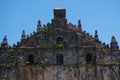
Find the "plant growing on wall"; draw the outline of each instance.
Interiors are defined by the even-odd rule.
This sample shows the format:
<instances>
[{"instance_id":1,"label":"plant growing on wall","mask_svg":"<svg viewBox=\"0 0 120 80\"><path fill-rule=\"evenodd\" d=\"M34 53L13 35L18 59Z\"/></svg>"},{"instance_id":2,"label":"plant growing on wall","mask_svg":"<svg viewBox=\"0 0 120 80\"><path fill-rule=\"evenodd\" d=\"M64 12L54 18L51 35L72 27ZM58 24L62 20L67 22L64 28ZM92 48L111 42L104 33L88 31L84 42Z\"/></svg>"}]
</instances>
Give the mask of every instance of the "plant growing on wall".
<instances>
[{"instance_id":1,"label":"plant growing on wall","mask_svg":"<svg viewBox=\"0 0 120 80\"><path fill-rule=\"evenodd\" d=\"M81 64L86 64L86 61L82 61Z\"/></svg>"},{"instance_id":2,"label":"plant growing on wall","mask_svg":"<svg viewBox=\"0 0 120 80\"><path fill-rule=\"evenodd\" d=\"M54 46L57 48L64 48L64 44L62 43L58 43Z\"/></svg>"},{"instance_id":3,"label":"plant growing on wall","mask_svg":"<svg viewBox=\"0 0 120 80\"><path fill-rule=\"evenodd\" d=\"M40 65L44 65L44 62L38 54L36 64Z\"/></svg>"},{"instance_id":4,"label":"plant growing on wall","mask_svg":"<svg viewBox=\"0 0 120 80\"><path fill-rule=\"evenodd\" d=\"M61 28L55 28L55 31L63 31L63 29Z\"/></svg>"},{"instance_id":5,"label":"plant growing on wall","mask_svg":"<svg viewBox=\"0 0 120 80\"><path fill-rule=\"evenodd\" d=\"M63 41L60 42L55 44L55 47L58 48L64 48L68 43L68 42L66 38L64 38Z\"/></svg>"},{"instance_id":6,"label":"plant growing on wall","mask_svg":"<svg viewBox=\"0 0 120 80\"><path fill-rule=\"evenodd\" d=\"M46 41L43 41L42 43L42 47L46 47Z\"/></svg>"},{"instance_id":7,"label":"plant growing on wall","mask_svg":"<svg viewBox=\"0 0 120 80\"><path fill-rule=\"evenodd\" d=\"M26 64L24 60L22 59L18 59L15 64L18 65L25 65Z\"/></svg>"},{"instance_id":8,"label":"plant growing on wall","mask_svg":"<svg viewBox=\"0 0 120 80\"><path fill-rule=\"evenodd\" d=\"M68 44L68 41L65 37L63 41L65 45Z\"/></svg>"},{"instance_id":9,"label":"plant growing on wall","mask_svg":"<svg viewBox=\"0 0 120 80\"><path fill-rule=\"evenodd\" d=\"M42 29L37 29L38 34L40 32L42 32Z\"/></svg>"},{"instance_id":10,"label":"plant growing on wall","mask_svg":"<svg viewBox=\"0 0 120 80\"><path fill-rule=\"evenodd\" d=\"M48 32L48 26L45 26L45 24L42 28L38 29L37 30L38 33L43 32Z\"/></svg>"},{"instance_id":11,"label":"plant growing on wall","mask_svg":"<svg viewBox=\"0 0 120 80\"><path fill-rule=\"evenodd\" d=\"M14 59L15 57L13 53L14 53L14 50L13 49L9 49L8 51L7 49L8 56L9 58Z\"/></svg>"},{"instance_id":12,"label":"plant growing on wall","mask_svg":"<svg viewBox=\"0 0 120 80\"><path fill-rule=\"evenodd\" d=\"M6 52L11 53L13 52L13 49L10 49Z\"/></svg>"},{"instance_id":13,"label":"plant growing on wall","mask_svg":"<svg viewBox=\"0 0 120 80\"><path fill-rule=\"evenodd\" d=\"M49 27L45 26L42 28L42 32L48 32L48 28Z\"/></svg>"}]
</instances>

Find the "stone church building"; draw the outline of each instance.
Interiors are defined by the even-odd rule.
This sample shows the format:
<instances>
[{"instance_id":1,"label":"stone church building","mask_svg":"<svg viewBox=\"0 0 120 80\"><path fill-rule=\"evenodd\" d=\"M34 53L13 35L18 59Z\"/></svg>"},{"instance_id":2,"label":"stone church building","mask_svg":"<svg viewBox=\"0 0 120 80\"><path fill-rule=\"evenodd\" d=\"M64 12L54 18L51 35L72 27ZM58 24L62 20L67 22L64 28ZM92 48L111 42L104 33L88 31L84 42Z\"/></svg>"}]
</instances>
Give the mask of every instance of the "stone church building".
<instances>
[{"instance_id":1,"label":"stone church building","mask_svg":"<svg viewBox=\"0 0 120 80\"><path fill-rule=\"evenodd\" d=\"M18 42L12 46L11 47L7 41L7 37L6 36L4 37L0 47L0 80L8 80L7 78L9 78L9 80L19 80L49 80L49 79L44 76L48 75L48 74L53 76L52 78L50 75L50 80L118 80L120 79L120 50L116 39L115 36L112 36L110 45L108 44L102 43L99 39L98 33L96 29L95 32L94 36L91 35L85 31L82 30L82 25L80 20L78 20L78 22L77 26L71 23L68 23L66 17L66 9L59 7L60 8L56 8L52 11L54 12L54 17L51 21L51 23L47 23L47 24L42 26L41 22L39 19L37 25L37 30L30 34L31 35L26 35L25 31L23 29L20 42ZM37 76L38 75L34 74L33 68L29 67L31 66L35 67L36 71L38 71L42 70L44 74L43 73L44 77L39 74L39 78L35 79L33 75ZM26 66L29 70L28 69L30 75L31 73L31 77L29 74L28 78L30 79L25 78L24 79L22 75L26 75ZM12 75L12 73L16 73L17 70L20 77L21 76L19 79L17 79L16 75ZM47 74L45 74L45 70L49 72L51 72ZM70 74L71 78L67 75ZM43 68L39 66L44 66L44 68Z\"/></svg>"}]
</instances>

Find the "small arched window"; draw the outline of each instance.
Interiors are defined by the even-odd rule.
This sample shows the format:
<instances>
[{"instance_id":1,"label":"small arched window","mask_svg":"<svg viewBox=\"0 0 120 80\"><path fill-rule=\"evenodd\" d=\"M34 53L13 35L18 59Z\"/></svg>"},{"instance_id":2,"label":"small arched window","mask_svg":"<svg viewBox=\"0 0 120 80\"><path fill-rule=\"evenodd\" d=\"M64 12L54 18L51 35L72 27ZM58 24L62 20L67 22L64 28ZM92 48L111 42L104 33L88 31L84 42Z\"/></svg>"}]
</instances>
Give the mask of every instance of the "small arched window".
<instances>
[{"instance_id":1,"label":"small arched window","mask_svg":"<svg viewBox=\"0 0 120 80\"><path fill-rule=\"evenodd\" d=\"M86 56L86 61L87 63L91 63L92 61L92 54L88 53Z\"/></svg>"},{"instance_id":2,"label":"small arched window","mask_svg":"<svg viewBox=\"0 0 120 80\"><path fill-rule=\"evenodd\" d=\"M62 43L63 42L63 38L61 37L57 37L56 43Z\"/></svg>"},{"instance_id":3,"label":"small arched window","mask_svg":"<svg viewBox=\"0 0 120 80\"><path fill-rule=\"evenodd\" d=\"M61 54L57 54L56 59L56 64L58 65L62 65L64 63L63 60L63 55Z\"/></svg>"},{"instance_id":4,"label":"small arched window","mask_svg":"<svg viewBox=\"0 0 120 80\"><path fill-rule=\"evenodd\" d=\"M28 55L28 60L30 64L34 64L34 56L31 54Z\"/></svg>"}]
</instances>

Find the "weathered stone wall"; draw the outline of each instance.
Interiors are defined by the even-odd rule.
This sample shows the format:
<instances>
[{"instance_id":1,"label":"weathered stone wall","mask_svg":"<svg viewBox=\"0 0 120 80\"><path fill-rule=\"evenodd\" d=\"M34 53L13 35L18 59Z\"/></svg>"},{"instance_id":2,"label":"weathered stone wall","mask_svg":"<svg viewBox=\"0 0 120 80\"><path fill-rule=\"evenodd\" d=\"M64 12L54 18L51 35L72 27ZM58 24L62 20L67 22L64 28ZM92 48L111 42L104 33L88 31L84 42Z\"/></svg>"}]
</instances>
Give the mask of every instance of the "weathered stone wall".
<instances>
[{"instance_id":1,"label":"weathered stone wall","mask_svg":"<svg viewBox=\"0 0 120 80\"><path fill-rule=\"evenodd\" d=\"M62 66L34 66L28 65L30 66L21 66L5 67L0 67L0 80L119 80L120 78L120 66L116 65L108 66L102 66L104 65L100 66L101 65L95 67L90 65L82 65L78 66L74 65L73 67L73 65L65 66L66 65Z\"/></svg>"},{"instance_id":2,"label":"weathered stone wall","mask_svg":"<svg viewBox=\"0 0 120 80\"><path fill-rule=\"evenodd\" d=\"M34 57L34 61L35 63L39 55L41 58L41 60L43 60L45 65L56 65L56 63L57 57L56 59L57 54L62 54L63 56L63 63L64 65L71 64L77 64L78 62L78 58L77 60L78 55L76 51L76 48L61 49L57 49L51 48L53 49L49 48L46 49L39 49L33 50L35 49L27 50L28 49L22 50L24 52L20 52L22 53L17 57L20 58L20 55L26 62L28 59L29 54L32 54Z\"/></svg>"},{"instance_id":3,"label":"weathered stone wall","mask_svg":"<svg viewBox=\"0 0 120 80\"><path fill-rule=\"evenodd\" d=\"M0 50L0 65L4 65L8 64L8 65L12 63L13 65L17 65L15 64L19 62L18 61L22 60L24 63L29 62L31 61L29 59L28 61L29 55L32 55L33 57L33 63L35 64L39 62L38 57L40 57L40 60L44 62L44 65L57 65L57 55L60 54L63 56L63 63L64 65L81 64L87 64L88 62L87 63L87 58L91 58L89 61L90 64L94 64L98 63L96 64L105 63L119 63L120 61L120 53L119 49L118 51L113 51L112 53L110 52L106 53L101 50L102 49L97 49L94 47L79 47L73 48L75 47L67 48L60 49L52 48L34 48L28 47L30 48L24 48L16 49L12 48L5 51L7 52L2 52L2 50ZM88 54L92 55L87 57L87 53ZM11 51L12 49L12 53Z\"/></svg>"},{"instance_id":4,"label":"weathered stone wall","mask_svg":"<svg viewBox=\"0 0 120 80\"><path fill-rule=\"evenodd\" d=\"M114 65L111 65L107 66L97 66L97 71L96 76L97 74L97 80L120 80L120 65L118 66Z\"/></svg>"}]
</instances>

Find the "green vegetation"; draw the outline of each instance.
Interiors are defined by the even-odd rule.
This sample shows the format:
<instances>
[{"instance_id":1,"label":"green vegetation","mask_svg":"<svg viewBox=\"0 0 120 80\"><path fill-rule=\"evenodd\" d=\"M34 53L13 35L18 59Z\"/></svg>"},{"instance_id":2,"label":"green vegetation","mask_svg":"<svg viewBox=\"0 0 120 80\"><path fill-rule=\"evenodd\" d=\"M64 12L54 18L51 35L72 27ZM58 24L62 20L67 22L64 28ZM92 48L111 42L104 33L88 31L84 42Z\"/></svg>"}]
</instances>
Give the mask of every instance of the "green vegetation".
<instances>
[{"instance_id":1,"label":"green vegetation","mask_svg":"<svg viewBox=\"0 0 120 80\"><path fill-rule=\"evenodd\" d=\"M26 64L24 60L22 59L18 59L20 60L16 60L18 61L14 64L17 65L25 65Z\"/></svg>"},{"instance_id":2,"label":"green vegetation","mask_svg":"<svg viewBox=\"0 0 120 80\"><path fill-rule=\"evenodd\" d=\"M87 64L93 64L93 61L91 61Z\"/></svg>"},{"instance_id":3,"label":"green vegetation","mask_svg":"<svg viewBox=\"0 0 120 80\"><path fill-rule=\"evenodd\" d=\"M16 66L16 65L20 66L29 65L44 65L44 61L41 59L39 55L37 56L36 57L36 61L34 63L34 60L32 64L28 61L23 60L25 59L17 59L17 58L14 54L14 53L21 54L21 49L16 50L12 49L8 49L7 52L8 61L10 58L10 60L15 60L16 62L9 61L11 62L9 63L7 63L6 66L9 67ZM47 45L46 44L45 40L43 43L43 46Z\"/></svg>"},{"instance_id":4,"label":"green vegetation","mask_svg":"<svg viewBox=\"0 0 120 80\"><path fill-rule=\"evenodd\" d=\"M64 40L60 42L55 44L55 47L58 48L64 48L68 43L67 39L65 37Z\"/></svg>"},{"instance_id":5,"label":"green vegetation","mask_svg":"<svg viewBox=\"0 0 120 80\"><path fill-rule=\"evenodd\" d=\"M48 28L49 27L45 26L42 28L42 32L48 32Z\"/></svg>"},{"instance_id":6,"label":"green vegetation","mask_svg":"<svg viewBox=\"0 0 120 80\"><path fill-rule=\"evenodd\" d=\"M43 41L42 43L42 47L46 47L46 41Z\"/></svg>"},{"instance_id":7,"label":"green vegetation","mask_svg":"<svg viewBox=\"0 0 120 80\"><path fill-rule=\"evenodd\" d=\"M44 62L38 54L37 59L37 60L35 64L42 65L44 65Z\"/></svg>"},{"instance_id":8,"label":"green vegetation","mask_svg":"<svg viewBox=\"0 0 120 80\"><path fill-rule=\"evenodd\" d=\"M54 46L57 48L64 48L66 46L62 43L58 43Z\"/></svg>"},{"instance_id":9,"label":"green vegetation","mask_svg":"<svg viewBox=\"0 0 120 80\"><path fill-rule=\"evenodd\" d=\"M68 41L65 37L63 41L64 44L68 44Z\"/></svg>"},{"instance_id":10,"label":"green vegetation","mask_svg":"<svg viewBox=\"0 0 120 80\"><path fill-rule=\"evenodd\" d=\"M48 26L43 26L42 28L38 29L37 28L37 32L46 32L44 33L48 32Z\"/></svg>"},{"instance_id":11,"label":"green vegetation","mask_svg":"<svg viewBox=\"0 0 120 80\"><path fill-rule=\"evenodd\" d=\"M93 61L91 61L87 63L86 61L82 61L81 64L93 64Z\"/></svg>"},{"instance_id":12,"label":"green vegetation","mask_svg":"<svg viewBox=\"0 0 120 80\"><path fill-rule=\"evenodd\" d=\"M82 61L82 64L86 64L86 61Z\"/></svg>"},{"instance_id":13,"label":"green vegetation","mask_svg":"<svg viewBox=\"0 0 120 80\"><path fill-rule=\"evenodd\" d=\"M42 29L37 29L37 32L42 32Z\"/></svg>"},{"instance_id":14,"label":"green vegetation","mask_svg":"<svg viewBox=\"0 0 120 80\"><path fill-rule=\"evenodd\" d=\"M16 57L12 55L11 54L10 58L13 59Z\"/></svg>"},{"instance_id":15,"label":"green vegetation","mask_svg":"<svg viewBox=\"0 0 120 80\"><path fill-rule=\"evenodd\" d=\"M55 28L55 31L63 31L63 29L61 28Z\"/></svg>"},{"instance_id":16,"label":"green vegetation","mask_svg":"<svg viewBox=\"0 0 120 80\"><path fill-rule=\"evenodd\" d=\"M7 49L8 57L8 58L13 59L15 58L14 54L14 50L13 49L9 49L8 51Z\"/></svg>"},{"instance_id":17,"label":"green vegetation","mask_svg":"<svg viewBox=\"0 0 120 80\"><path fill-rule=\"evenodd\" d=\"M10 53L13 53L13 49L10 49L6 52Z\"/></svg>"}]
</instances>

